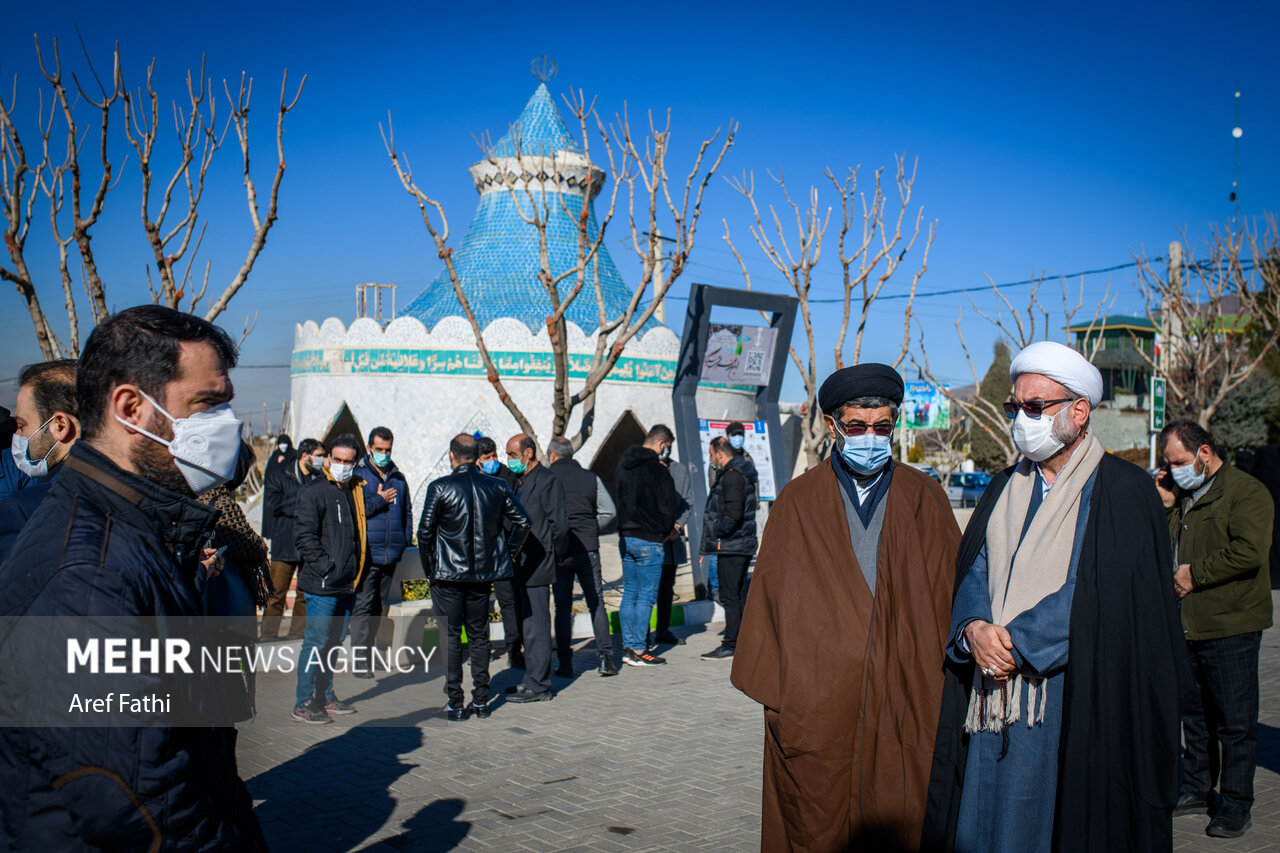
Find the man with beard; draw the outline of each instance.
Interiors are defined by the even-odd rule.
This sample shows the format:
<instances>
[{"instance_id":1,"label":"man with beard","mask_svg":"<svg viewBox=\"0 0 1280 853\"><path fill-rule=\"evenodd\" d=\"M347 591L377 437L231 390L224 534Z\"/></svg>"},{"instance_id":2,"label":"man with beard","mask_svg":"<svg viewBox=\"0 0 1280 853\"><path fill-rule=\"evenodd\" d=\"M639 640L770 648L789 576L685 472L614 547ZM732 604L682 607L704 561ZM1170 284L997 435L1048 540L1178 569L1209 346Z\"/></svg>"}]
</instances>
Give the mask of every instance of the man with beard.
<instances>
[{"instance_id":1,"label":"man with beard","mask_svg":"<svg viewBox=\"0 0 1280 853\"><path fill-rule=\"evenodd\" d=\"M22 625L113 625L140 635L157 629L163 639L203 614L204 559L219 567L207 548L218 513L192 497L232 478L238 464L242 425L228 406L234 391L228 374L238 356L226 332L195 316L154 304L124 310L96 326L78 364L77 393L83 440L76 442L35 518L21 534L0 573L0 613L17 632L4 636L5 709L14 710L12 689L25 684L27 707L59 676L47 653L67 648L66 638L16 629ZM147 725L86 727L0 726L0 834L9 849L45 851L81 849L265 850L266 846L235 763L235 729L216 722L218 697L209 676L199 670L176 681L138 669L110 679L110 688L142 695L171 685L185 689L174 700L198 715L179 724L168 712L147 716Z\"/></svg>"},{"instance_id":2,"label":"man with beard","mask_svg":"<svg viewBox=\"0 0 1280 853\"><path fill-rule=\"evenodd\" d=\"M1105 452L1090 426L1090 414L1102 399L1103 383L1100 372L1073 348L1041 341L1024 349L1011 363L1013 394L1004 411L1013 421L1012 440L1023 459L993 479L969 523L957 560L958 578L947 649L946 678L923 841L926 848L965 851L1155 851L1172 847L1172 813L1178 790L1179 707L1187 673L1184 644L1174 602L1173 563L1163 507L1149 476L1141 469Z\"/></svg>"},{"instance_id":3,"label":"man with beard","mask_svg":"<svg viewBox=\"0 0 1280 853\"><path fill-rule=\"evenodd\" d=\"M733 659L732 682L764 707L766 732L761 826L763 850L909 849L919 841L942 678L941 674L959 529L940 485L919 471L891 460L892 438L905 388L901 376L886 364L861 364L834 372L821 386L818 397L833 444L830 461L790 481L773 505L763 537Z\"/></svg>"}]
</instances>

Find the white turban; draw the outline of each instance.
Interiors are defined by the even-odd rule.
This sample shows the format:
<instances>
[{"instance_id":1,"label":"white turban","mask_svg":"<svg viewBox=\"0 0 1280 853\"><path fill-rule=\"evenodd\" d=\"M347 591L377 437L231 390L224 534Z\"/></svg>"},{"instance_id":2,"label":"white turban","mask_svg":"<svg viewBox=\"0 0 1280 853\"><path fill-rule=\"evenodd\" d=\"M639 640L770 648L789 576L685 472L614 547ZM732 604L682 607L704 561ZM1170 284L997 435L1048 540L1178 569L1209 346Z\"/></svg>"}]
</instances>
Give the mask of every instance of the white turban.
<instances>
[{"instance_id":1,"label":"white turban","mask_svg":"<svg viewBox=\"0 0 1280 853\"><path fill-rule=\"evenodd\" d=\"M1040 374L1060 383L1070 391L1088 400L1092 408L1097 408L1103 397L1103 380L1100 371L1075 349L1056 342L1042 341L1026 346L1011 362L1010 377L1014 382L1021 374Z\"/></svg>"}]
</instances>

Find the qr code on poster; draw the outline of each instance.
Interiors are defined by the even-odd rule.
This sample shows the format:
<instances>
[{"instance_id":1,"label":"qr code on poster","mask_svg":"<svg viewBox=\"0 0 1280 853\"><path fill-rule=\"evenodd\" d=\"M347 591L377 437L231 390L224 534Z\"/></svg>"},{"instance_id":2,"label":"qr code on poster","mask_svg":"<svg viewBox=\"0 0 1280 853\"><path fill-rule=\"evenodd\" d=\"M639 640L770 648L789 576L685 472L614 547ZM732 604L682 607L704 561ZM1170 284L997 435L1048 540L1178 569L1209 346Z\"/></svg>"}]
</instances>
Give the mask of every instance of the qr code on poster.
<instances>
[{"instance_id":1,"label":"qr code on poster","mask_svg":"<svg viewBox=\"0 0 1280 853\"><path fill-rule=\"evenodd\" d=\"M749 350L744 353L745 357L745 362L743 370L744 374L751 376L759 376L763 375L765 368L765 351L761 350Z\"/></svg>"}]
</instances>

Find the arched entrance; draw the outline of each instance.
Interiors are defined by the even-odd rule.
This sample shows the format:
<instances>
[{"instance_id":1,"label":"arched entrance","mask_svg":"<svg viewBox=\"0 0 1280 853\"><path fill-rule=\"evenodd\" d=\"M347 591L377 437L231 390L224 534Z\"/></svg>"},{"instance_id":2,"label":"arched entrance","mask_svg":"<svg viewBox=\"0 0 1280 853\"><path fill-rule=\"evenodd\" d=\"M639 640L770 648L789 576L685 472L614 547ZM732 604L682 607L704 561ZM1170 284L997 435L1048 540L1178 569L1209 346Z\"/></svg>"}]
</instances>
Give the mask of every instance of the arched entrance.
<instances>
[{"instance_id":1,"label":"arched entrance","mask_svg":"<svg viewBox=\"0 0 1280 853\"><path fill-rule=\"evenodd\" d=\"M600 478L611 495L616 498L615 483L617 465L628 448L642 443L647 432L631 411L627 409L616 423L609 435L602 444L590 466L590 470Z\"/></svg>"},{"instance_id":2,"label":"arched entrance","mask_svg":"<svg viewBox=\"0 0 1280 853\"><path fill-rule=\"evenodd\" d=\"M364 457L366 450L362 430L345 402L338 414L331 423L327 431L322 439L327 449L334 438L344 434L354 435L359 446L359 456Z\"/></svg>"}]
</instances>

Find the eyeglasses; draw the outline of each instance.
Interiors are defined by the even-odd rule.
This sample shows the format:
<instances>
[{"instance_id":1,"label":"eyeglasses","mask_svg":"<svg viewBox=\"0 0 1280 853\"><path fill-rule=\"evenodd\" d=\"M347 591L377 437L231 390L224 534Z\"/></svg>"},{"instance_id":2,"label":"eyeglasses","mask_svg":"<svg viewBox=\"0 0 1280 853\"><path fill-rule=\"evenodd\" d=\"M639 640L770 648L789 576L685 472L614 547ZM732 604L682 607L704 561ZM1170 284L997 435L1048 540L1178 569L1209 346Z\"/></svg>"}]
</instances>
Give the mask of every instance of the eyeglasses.
<instances>
[{"instance_id":1,"label":"eyeglasses","mask_svg":"<svg viewBox=\"0 0 1280 853\"><path fill-rule=\"evenodd\" d=\"M1034 400L1021 403L1011 400L1004 403L1003 408L1007 418L1014 419L1020 409L1031 419L1040 419L1046 407L1061 403L1070 402L1081 398L1062 398L1051 400Z\"/></svg>"},{"instance_id":2,"label":"eyeglasses","mask_svg":"<svg viewBox=\"0 0 1280 853\"><path fill-rule=\"evenodd\" d=\"M871 432L880 437L887 437L892 435L894 424L887 421L883 421L872 424L856 421L849 423L836 421L833 417L832 421L844 436L850 437L867 434Z\"/></svg>"}]
</instances>

